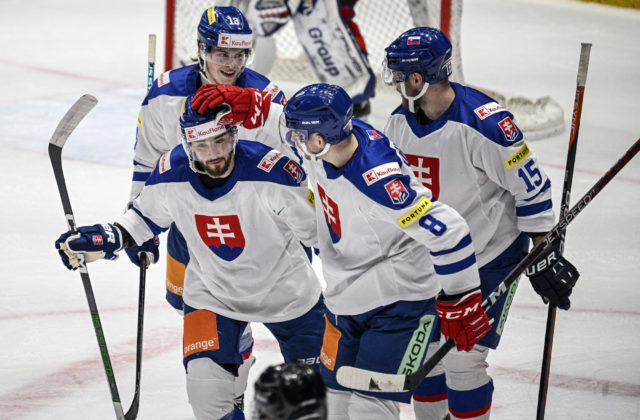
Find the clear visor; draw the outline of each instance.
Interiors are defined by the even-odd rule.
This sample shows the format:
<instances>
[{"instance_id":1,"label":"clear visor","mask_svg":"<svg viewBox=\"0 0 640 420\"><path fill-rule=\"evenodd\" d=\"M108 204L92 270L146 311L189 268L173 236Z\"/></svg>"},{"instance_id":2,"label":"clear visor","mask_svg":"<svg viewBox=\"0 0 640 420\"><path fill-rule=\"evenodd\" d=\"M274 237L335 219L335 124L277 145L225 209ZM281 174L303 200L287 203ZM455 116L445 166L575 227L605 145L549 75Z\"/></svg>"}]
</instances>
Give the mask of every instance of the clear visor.
<instances>
[{"instance_id":1,"label":"clear visor","mask_svg":"<svg viewBox=\"0 0 640 420\"><path fill-rule=\"evenodd\" d=\"M211 47L208 51L205 45L201 44L201 54L207 62L216 66L231 67L239 67L243 68L250 65L253 61L254 54L252 49L223 48L215 47Z\"/></svg>"},{"instance_id":2,"label":"clear visor","mask_svg":"<svg viewBox=\"0 0 640 420\"><path fill-rule=\"evenodd\" d=\"M391 70L388 66L388 62L386 56L382 63L381 74L381 78L383 82L387 85L391 86L397 84L405 82L406 77L404 73L395 70Z\"/></svg>"},{"instance_id":3,"label":"clear visor","mask_svg":"<svg viewBox=\"0 0 640 420\"><path fill-rule=\"evenodd\" d=\"M200 160L205 161L204 157L211 155L226 155L235 145L237 138L235 130L231 130L216 137L187 143L190 149L195 155L196 160Z\"/></svg>"},{"instance_id":4,"label":"clear visor","mask_svg":"<svg viewBox=\"0 0 640 420\"><path fill-rule=\"evenodd\" d=\"M288 128L286 124L286 117L283 112L280 117L279 124L279 131L281 140L284 144L294 148L299 149L306 150L306 143L308 142L310 134L307 130L301 129Z\"/></svg>"}]
</instances>

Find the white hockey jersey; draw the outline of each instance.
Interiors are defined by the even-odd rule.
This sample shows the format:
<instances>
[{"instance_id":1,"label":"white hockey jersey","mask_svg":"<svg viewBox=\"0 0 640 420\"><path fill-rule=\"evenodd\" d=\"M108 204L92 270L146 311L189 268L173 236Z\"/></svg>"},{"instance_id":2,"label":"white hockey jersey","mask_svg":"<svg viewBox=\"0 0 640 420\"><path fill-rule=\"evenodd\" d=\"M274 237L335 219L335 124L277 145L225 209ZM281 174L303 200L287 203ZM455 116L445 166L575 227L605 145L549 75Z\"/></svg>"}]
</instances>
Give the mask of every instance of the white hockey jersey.
<instances>
[{"instance_id":1,"label":"white hockey jersey","mask_svg":"<svg viewBox=\"0 0 640 420\"><path fill-rule=\"evenodd\" d=\"M412 301L432 298L443 288L447 294L457 294L480 285L473 246L466 223L454 210L432 198L431 192L416 180L402 155L383 134L357 119L353 119L354 132L359 144L355 156L340 170L323 160L307 161L309 180L314 189L318 224L318 239L324 277L327 284L324 294L326 306L334 313L341 315L355 315L402 300Z\"/></svg>"},{"instance_id":2,"label":"white hockey jersey","mask_svg":"<svg viewBox=\"0 0 640 420\"><path fill-rule=\"evenodd\" d=\"M182 146L176 147L161 157L131 209L116 219L139 245L168 228L174 222L187 241L190 259L185 272L184 303L199 309L206 309L233 319L250 322L279 322L295 318L303 314L316 304L321 293L321 286L300 243L310 246L316 246L316 226L314 210L310 202L305 173L298 164L278 151L256 142L240 140L237 145L235 166L230 176L221 187L206 189L197 174L190 169L188 159Z\"/></svg>"},{"instance_id":3,"label":"white hockey jersey","mask_svg":"<svg viewBox=\"0 0 640 420\"><path fill-rule=\"evenodd\" d=\"M466 220L471 231L479 266L485 265L505 250L521 232L536 233L547 233L554 225L554 214L552 208L550 180L537 163L535 154L524 141L522 133L514 123L513 116L492 99L475 89L452 83L456 96L448 110L436 120L428 124L420 124L415 115L400 105L391 115L383 131L404 153L418 179L431 190L438 199L456 209Z\"/></svg>"},{"instance_id":4,"label":"white hockey jersey","mask_svg":"<svg viewBox=\"0 0 640 420\"><path fill-rule=\"evenodd\" d=\"M187 96L195 94L200 85L200 78L198 66L194 64L166 72L159 76L143 101L138 118L138 122L134 155L134 170L129 201L133 201L140 192L156 161L161 155L181 143L179 121L183 101ZM249 130L239 127L239 138L257 141L277 149L282 149L278 131L278 119L267 119L263 128ZM280 89L265 77L246 67L237 80L236 85L240 87L250 87L273 92L272 101L276 103L284 103L284 96Z\"/></svg>"}]
</instances>

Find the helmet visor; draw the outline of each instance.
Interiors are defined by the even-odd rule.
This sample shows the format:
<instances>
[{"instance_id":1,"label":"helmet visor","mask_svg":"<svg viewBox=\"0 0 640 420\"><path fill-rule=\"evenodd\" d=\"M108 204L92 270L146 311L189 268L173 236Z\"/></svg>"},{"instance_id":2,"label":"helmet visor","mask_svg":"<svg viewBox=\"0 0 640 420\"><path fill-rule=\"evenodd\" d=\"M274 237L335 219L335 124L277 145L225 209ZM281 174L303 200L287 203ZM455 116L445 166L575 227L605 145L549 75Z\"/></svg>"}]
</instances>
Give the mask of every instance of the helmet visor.
<instances>
[{"instance_id":1,"label":"helmet visor","mask_svg":"<svg viewBox=\"0 0 640 420\"><path fill-rule=\"evenodd\" d=\"M308 130L295 128L291 128L287 127L286 121L286 117L283 112L280 117L279 124L279 131L281 140L284 144L297 149L305 149L306 143L308 142L310 134Z\"/></svg>"},{"instance_id":2,"label":"helmet visor","mask_svg":"<svg viewBox=\"0 0 640 420\"><path fill-rule=\"evenodd\" d=\"M391 86L395 84L402 83L405 81L406 77L404 73L399 71L393 70L388 67L388 61L386 56L382 63L381 74L381 78L383 82L387 85Z\"/></svg>"},{"instance_id":3,"label":"helmet visor","mask_svg":"<svg viewBox=\"0 0 640 420\"><path fill-rule=\"evenodd\" d=\"M205 48L204 57L207 62L219 67L221 66L238 67L243 68L251 64L253 60L253 50L250 49L225 48L213 47L206 49Z\"/></svg>"}]
</instances>

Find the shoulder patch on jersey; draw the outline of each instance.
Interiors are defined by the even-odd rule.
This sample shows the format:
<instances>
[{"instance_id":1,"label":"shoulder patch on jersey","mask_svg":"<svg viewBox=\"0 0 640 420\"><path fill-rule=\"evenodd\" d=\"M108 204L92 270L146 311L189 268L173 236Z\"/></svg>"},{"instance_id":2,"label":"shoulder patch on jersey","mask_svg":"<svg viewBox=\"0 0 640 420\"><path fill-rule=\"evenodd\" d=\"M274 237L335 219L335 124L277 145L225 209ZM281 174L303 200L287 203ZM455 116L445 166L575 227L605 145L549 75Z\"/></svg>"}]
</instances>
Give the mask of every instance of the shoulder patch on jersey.
<instances>
[{"instance_id":1,"label":"shoulder patch on jersey","mask_svg":"<svg viewBox=\"0 0 640 420\"><path fill-rule=\"evenodd\" d=\"M410 194L402 182L398 179L394 179L383 186L391 199L394 205L401 205L405 203Z\"/></svg>"},{"instance_id":2,"label":"shoulder patch on jersey","mask_svg":"<svg viewBox=\"0 0 640 420\"><path fill-rule=\"evenodd\" d=\"M273 149L267 153L258 164L258 168L268 173L283 156L284 156L282 152L277 150Z\"/></svg>"},{"instance_id":3,"label":"shoulder patch on jersey","mask_svg":"<svg viewBox=\"0 0 640 420\"><path fill-rule=\"evenodd\" d=\"M389 163L382 164L375 167L362 174L362 175L368 187L369 186L378 181L389 176L396 174L401 174L401 170L399 164L396 162L387 162Z\"/></svg>"},{"instance_id":4,"label":"shoulder patch on jersey","mask_svg":"<svg viewBox=\"0 0 640 420\"><path fill-rule=\"evenodd\" d=\"M141 128L142 128L142 119L140 111L138 114L138 127Z\"/></svg>"},{"instance_id":5,"label":"shoulder patch on jersey","mask_svg":"<svg viewBox=\"0 0 640 420\"><path fill-rule=\"evenodd\" d=\"M397 222L403 229L409 226L421 217L433 206L433 202L431 202L427 197L422 197L418 203L407 213L397 220Z\"/></svg>"},{"instance_id":6,"label":"shoulder patch on jersey","mask_svg":"<svg viewBox=\"0 0 640 420\"><path fill-rule=\"evenodd\" d=\"M302 169L297 163L290 159L289 160L284 166L284 169L295 179L297 183L301 183L304 178L304 173Z\"/></svg>"},{"instance_id":7,"label":"shoulder patch on jersey","mask_svg":"<svg viewBox=\"0 0 640 420\"><path fill-rule=\"evenodd\" d=\"M474 109L474 113L482 120L483 120L492 115L498 112L505 110L506 109L496 102L491 102Z\"/></svg>"},{"instance_id":8,"label":"shoulder patch on jersey","mask_svg":"<svg viewBox=\"0 0 640 420\"><path fill-rule=\"evenodd\" d=\"M498 124L506 140L511 142L516 140L519 135L519 130L513 122L510 117L507 117L502 120L498 122Z\"/></svg>"},{"instance_id":9,"label":"shoulder patch on jersey","mask_svg":"<svg viewBox=\"0 0 640 420\"><path fill-rule=\"evenodd\" d=\"M170 83L170 75L169 77L170 71L169 71L162 73L158 78L157 83L158 87L161 87L165 85Z\"/></svg>"},{"instance_id":10,"label":"shoulder patch on jersey","mask_svg":"<svg viewBox=\"0 0 640 420\"><path fill-rule=\"evenodd\" d=\"M383 137L383 135L379 132L376 130L366 130L366 132L370 140L375 140L384 138Z\"/></svg>"},{"instance_id":11,"label":"shoulder patch on jersey","mask_svg":"<svg viewBox=\"0 0 640 420\"><path fill-rule=\"evenodd\" d=\"M158 166L158 170L159 174L161 174L170 170L171 168L171 151L169 151L165 153L156 161L156 166Z\"/></svg>"},{"instance_id":12,"label":"shoulder patch on jersey","mask_svg":"<svg viewBox=\"0 0 640 420\"><path fill-rule=\"evenodd\" d=\"M307 200L311 205L311 206L315 208L315 197L314 193L310 188L307 196Z\"/></svg>"},{"instance_id":13,"label":"shoulder patch on jersey","mask_svg":"<svg viewBox=\"0 0 640 420\"><path fill-rule=\"evenodd\" d=\"M530 153L530 150L525 142L520 149L506 160L504 160L507 169L511 169L516 166L527 158Z\"/></svg>"}]
</instances>

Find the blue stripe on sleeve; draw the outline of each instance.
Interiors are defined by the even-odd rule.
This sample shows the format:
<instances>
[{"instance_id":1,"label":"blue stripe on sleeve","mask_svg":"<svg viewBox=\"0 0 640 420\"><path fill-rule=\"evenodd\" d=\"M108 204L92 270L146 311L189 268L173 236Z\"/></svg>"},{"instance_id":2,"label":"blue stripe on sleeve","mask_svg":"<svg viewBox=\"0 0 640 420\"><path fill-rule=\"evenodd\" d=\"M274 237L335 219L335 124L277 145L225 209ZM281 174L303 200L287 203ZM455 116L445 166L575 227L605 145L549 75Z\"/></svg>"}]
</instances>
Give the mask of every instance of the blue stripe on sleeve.
<instances>
[{"instance_id":1,"label":"blue stripe on sleeve","mask_svg":"<svg viewBox=\"0 0 640 420\"><path fill-rule=\"evenodd\" d=\"M440 275L444 275L453 274L462 271L467 268L473 265L476 261L475 253L468 257L455 263L443 265L434 264L434 268L436 273Z\"/></svg>"},{"instance_id":2,"label":"blue stripe on sleeve","mask_svg":"<svg viewBox=\"0 0 640 420\"><path fill-rule=\"evenodd\" d=\"M548 189L550 188L551 184L549 179L547 179L547 180L540 191L539 191L533 196L529 198L524 200L526 202L532 201L533 200Z\"/></svg>"},{"instance_id":3,"label":"blue stripe on sleeve","mask_svg":"<svg viewBox=\"0 0 640 420\"><path fill-rule=\"evenodd\" d=\"M151 173L149 172L133 172L133 175L132 180L135 182L139 182L137 181L144 182L147 180Z\"/></svg>"},{"instance_id":4,"label":"blue stripe on sleeve","mask_svg":"<svg viewBox=\"0 0 640 420\"><path fill-rule=\"evenodd\" d=\"M552 200L550 199L542 202L524 206L516 206L516 214L518 217L529 216L544 212L545 211L552 208Z\"/></svg>"},{"instance_id":5,"label":"blue stripe on sleeve","mask_svg":"<svg viewBox=\"0 0 640 420\"><path fill-rule=\"evenodd\" d=\"M470 245L472 241L471 238L470 234L468 234L454 247L450 249L436 252L431 252L429 253L433 256L439 256L455 252L466 247L466 246Z\"/></svg>"},{"instance_id":6,"label":"blue stripe on sleeve","mask_svg":"<svg viewBox=\"0 0 640 420\"><path fill-rule=\"evenodd\" d=\"M142 214L137 208L133 207L130 208L139 215L147 225L154 235L157 235L167 230L167 228L163 228L154 223L149 219Z\"/></svg>"},{"instance_id":7,"label":"blue stripe on sleeve","mask_svg":"<svg viewBox=\"0 0 640 420\"><path fill-rule=\"evenodd\" d=\"M133 160L133 164L137 166L141 166L151 168L151 166L149 166L135 160Z\"/></svg>"}]
</instances>

